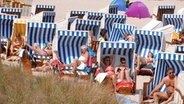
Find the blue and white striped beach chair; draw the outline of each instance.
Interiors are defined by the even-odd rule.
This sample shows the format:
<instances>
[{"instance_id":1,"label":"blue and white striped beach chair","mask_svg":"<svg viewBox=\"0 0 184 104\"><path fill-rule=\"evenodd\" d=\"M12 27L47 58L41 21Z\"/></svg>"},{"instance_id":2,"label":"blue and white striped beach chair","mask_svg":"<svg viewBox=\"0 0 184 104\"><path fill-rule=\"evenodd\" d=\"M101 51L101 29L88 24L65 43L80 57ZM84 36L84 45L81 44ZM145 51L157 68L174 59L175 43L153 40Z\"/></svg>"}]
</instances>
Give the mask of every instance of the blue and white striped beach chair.
<instances>
[{"instance_id":1,"label":"blue and white striped beach chair","mask_svg":"<svg viewBox=\"0 0 184 104\"><path fill-rule=\"evenodd\" d=\"M13 22L16 17L17 19L17 16L13 15L0 14L0 30L1 44L6 45L7 43L8 38L10 38L12 34L13 28Z\"/></svg>"},{"instance_id":2,"label":"blue and white striped beach chair","mask_svg":"<svg viewBox=\"0 0 184 104\"><path fill-rule=\"evenodd\" d=\"M53 40L54 36L56 32L56 24L52 23L48 23L36 22L28 22L27 25L27 42L29 45L33 45L34 43L38 43L41 49L42 48L48 43L51 43ZM34 55L30 49L30 54L34 57L32 58L39 59L49 59L52 57L48 56L42 56L35 54Z\"/></svg>"},{"instance_id":3,"label":"blue and white striped beach chair","mask_svg":"<svg viewBox=\"0 0 184 104\"><path fill-rule=\"evenodd\" d=\"M153 82L149 84L147 92L148 91L147 95L148 94L152 91L154 87L160 83L163 78L167 75L167 68L173 68L176 76L179 76L177 75L181 72L179 71L184 71L184 54L168 53L164 53L160 52L162 53L158 53L157 62L157 64L154 76ZM166 89L162 88L163 91Z\"/></svg>"},{"instance_id":4,"label":"blue and white striped beach chair","mask_svg":"<svg viewBox=\"0 0 184 104\"><path fill-rule=\"evenodd\" d=\"M107 38L111 37L110 36L110 34L112 30L113 23L123 23L123 25L126 21L126 16L124 15L110 14L106 14L105 17L105 23L104 27L107 31Z\"/></svg>"},{"instance_id":5,"label":"blue and white striped beach chair","mask_svg":"<svg viewBox=\"0 0 184 104\"><path fill-rule=\"evenodd\" d=\"M96 12L87 12L87 19L94 20L101 20L105 14L104 13Z\"/></svg>"},{"instance_id":6,"label":"blue and white striped beach chair","mask_svg":"<svg viewBox=\"0 0 184 104\"><path fill-rule=\"evenodd\" d=\"M47 22L54 23L54 21L56 13L53 11L43 11L31 17L30 19L34 21L43 22Z\"/></svg>"},{"instance_id":7,"label":"blue and white striped beach chair","mask_svg":"<svg viewBox=\"0 0 184 104\"><path fill-rule=\"evenodd\" d=\"M125 34L129 35L133 35L135 31L136 27L135 26L126 24L114 23L112 29L110 36L108 39L110 41L115 41L124 40L124 36Z\"/></svg>"},{"instance_id":8,"label":"blue and white striped beach chair","mask_svg":"<svg viewBox=\"0 0 184 104\"><path fill-rule=\"evenodd\" d=\"M163 14L174 14L175 6L176 5L159 5L158 7L157 16L157 20L162 21Z\"/></svg>"},{"instance_id":9,"label":"blue and white striped beach chair","mask_svg":"<svg viewBox=\"0 0 184 104\"><path fill-rule=\"evenodd\" d=\"M1 9L1 13L4 13L13 15L17 15L19 19L21 17L22 9L23 8L14 8L4 7L2 8Z\"/></svg>"},{"instance_id":10,"label":"blue and white striped beach chair","mask_svg":"<svg viewBox=\"0 0 184 104\"><path fill-rule=\"evenodd\" d=\"M151 52L152 52L155 57L157 56L158 52L163 51L164 51L164 46L163 39L164 41L163 34L164 33L156 31L142 30L135 30L135 34L136 50L136 54L140 55L142 57L147 57L148 53Z\"/></svg>"},{"instance_id":11,"label":"blue and white striped beach chair","mask_svg":"<svg viewBox=\"0 0 184 104\"><path fill-rule=\"evenodd\" d=\"M80 10L71 10L70 15L70 17L76 16L81 19L82 19L87 12L88 11Z\"/></svg>"},{"instance_id":12,"label":"blue and white striped beach chair","mask_svg":"<svg viewBox=\"0 0 184 104\"><path fill-rule=\"evenodd\" d=\"M72 30L74 31L66 30L58 30L58 38L57 45L58 43L57 47L59 59L60 61L66 64L68 64L72 63L74 59L78 59L80 57L81 51L80 47L87 44L87 41L89 33L88 31L78 31ZM66 74L72 74L70 75L75 74L69 69L72 69L72 67L65 67L63 73ZM84 74L82 75L88 75L88 73L86 72L81 71L77 71L78 75Z\"/></svg>"},{"instance_id":13,"label":"blue and white striped beach chair","mask_svg":"<svg viewBox=\"0 0 184 104\"><path fill-rule=\"evenodd\" d=\"M112 14L118 14L118 5L114 4L110 5L109 6L109 13Z\"/></svg>"},{"instance_id":14,"label":"blue and white striped beach chair","mask_svg":"<svg viewBox=\"0 0 184 104\"><path fill-rule=\"evenodd\" d=\"M88 20L76 19L72 25L70 26L72 26L71 29L72 30L80 30L89 31L93 31L93 33L97 40L99 37L99 35L101 22L97 20Z\"/></svg>"},{"instance_id":15,"label":"blue and white striped beach chair","mask_svg":"<svg viewBox=\"0 0 184 104\"><path fill-rule=\"evenodd\" d=\"M50 5L38 4L37 5L33 5L32 8L32 13L33 15L39 13L43 11L54 11L55 9L55 5L52 5L48 4Z\"/></svg>"},{"instance_id":16,"label":"blue and white striped beach chair","mask_svg":"<svg viewBox=\"0 0 184 104\"><path fill-rule=\"evenodd\" d=\"M176 32L181 31L182 27L182 25L184 22L183 23L184 15L180 14L164 14L162 20L163 18L162 22L163 20L163 26L165 26L169 24L174 25L175 26L175 30Z\"/></svg>"},{"instance_id":17,"label":"blue and white striped beach chair","mask_svg":"<svg viewBox=\"0 0 184 104\"><path fill-rule=\"evenodd\" d=\"M184 45L176 45L176 52L179 53L184 53Z\"/></svg>"}]
</instances>

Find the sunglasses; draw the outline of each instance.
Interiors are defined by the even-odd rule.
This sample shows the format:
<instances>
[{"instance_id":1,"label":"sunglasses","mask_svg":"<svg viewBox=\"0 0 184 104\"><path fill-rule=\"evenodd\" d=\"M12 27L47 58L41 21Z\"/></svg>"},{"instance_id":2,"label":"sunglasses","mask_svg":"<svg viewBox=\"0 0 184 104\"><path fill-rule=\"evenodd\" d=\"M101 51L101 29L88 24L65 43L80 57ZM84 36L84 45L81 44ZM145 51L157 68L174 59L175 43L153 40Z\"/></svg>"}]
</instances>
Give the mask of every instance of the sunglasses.
<instances>
[{"instance_id":1,"label":"sunglasses","mask_svg":"<svg viewBox=\"0 0 184 104\"><path fill-rule=\"evenodd\" d=\"M174 74L174 72L169 72L169 74Z\"/></svg>"}]
</instances>

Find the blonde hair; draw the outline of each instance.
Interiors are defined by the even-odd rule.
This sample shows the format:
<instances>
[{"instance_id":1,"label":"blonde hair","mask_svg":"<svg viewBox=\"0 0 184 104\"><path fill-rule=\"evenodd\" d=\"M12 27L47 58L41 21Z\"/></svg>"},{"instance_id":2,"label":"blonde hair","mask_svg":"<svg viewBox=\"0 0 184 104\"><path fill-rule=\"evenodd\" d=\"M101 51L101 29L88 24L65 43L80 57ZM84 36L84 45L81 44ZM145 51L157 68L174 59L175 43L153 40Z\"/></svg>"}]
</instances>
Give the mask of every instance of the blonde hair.
<instances>
[{"instance_id":1,"label":"blonde hair","mask_svg":"<svg viewBox=\"0 0 184 104\"><path fill-rule=\"evenodd\" d=\"M86 49L87 51L87 46L86 45L82 45L81 48L82 49Z\"/></svg>"}]
</instances>

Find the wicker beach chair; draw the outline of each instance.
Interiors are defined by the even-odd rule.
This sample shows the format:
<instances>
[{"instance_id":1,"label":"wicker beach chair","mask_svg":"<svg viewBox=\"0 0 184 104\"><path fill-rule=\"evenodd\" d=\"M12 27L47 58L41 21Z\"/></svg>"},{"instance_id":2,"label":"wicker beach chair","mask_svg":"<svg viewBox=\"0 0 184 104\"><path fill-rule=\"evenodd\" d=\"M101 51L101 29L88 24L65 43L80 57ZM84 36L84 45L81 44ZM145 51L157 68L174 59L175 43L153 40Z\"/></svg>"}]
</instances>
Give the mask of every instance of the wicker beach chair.
<instances>
[{"instance_id":1,"label":"wicker beach chair","mask_svg":"<svg viewBox=\"0 0 184 104\"><path fill-rule=\"evenodd\" d=\"M157 15L156 16L157 20L162 21L162 18L163 14L174 14L175 6L176 5L159 5L158 8Z\"/></svg>"},{"instance_id":2,"label":"wicker beach chair","mask_svg":"<svg viewBox=\"0 0 184 104\"><path fill-rule=\"evenodd\" d=\"M2 8L1 9L1 13L4 13L13 15L17 15L19 19L21 17L22 9L23 8L14 8L4 7Z\"/></svg>"},{"instance_id":3,"label":"wicker beach chair","mask_svg":"<svg viewBox=\"0 0 184 104\"><path fill-rule=\"evenodd\" d=\"M34 15L30 18L30 20L35 21L43 22L47 22L54 23L56 13L53 11L43 11L41 12L40 12Z\"/></svg>"},{"instance_id":4,"label":"wicker beach chair","mask_svg":"<svg viewBox=\"0 0 184 104\"><path fill-rule=\"evenodd\" d=\"M32 8L32 14L34 15L43 11L54 11L55 9L55 5L49 5L39 4L35 4L37 5L33 5Z\"/></svg>"}]
</instances>

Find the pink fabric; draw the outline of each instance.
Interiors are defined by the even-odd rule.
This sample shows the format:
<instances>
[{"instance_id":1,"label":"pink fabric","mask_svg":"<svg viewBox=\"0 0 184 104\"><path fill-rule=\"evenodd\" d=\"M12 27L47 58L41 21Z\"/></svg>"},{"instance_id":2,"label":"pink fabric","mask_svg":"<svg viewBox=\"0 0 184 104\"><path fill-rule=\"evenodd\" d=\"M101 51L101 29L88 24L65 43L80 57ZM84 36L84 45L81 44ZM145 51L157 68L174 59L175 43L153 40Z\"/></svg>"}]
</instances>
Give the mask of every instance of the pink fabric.
<instances>
[{"instance_id":1,"label":"pink fabric","mask_svg":"<svg viewBox=\"0 0 184 104\"><path fill-rule=\"evenodd\" d=\"M87 65L88 67L92 67L93 57L91 56L88 57Z\"/></svg>"},{"instance_id":2,"label":"pink fabric","mask_svg":"<svg viewBox=\"0 0 184 104\"><path fill-rule=\"evenodd\" d=\"M59 70L63 70L64 69L64 65L57 59L56 59L51 62L51 66L54 68L56 68L56 66L58 66Z\"/></svg>"}]
</instances>

